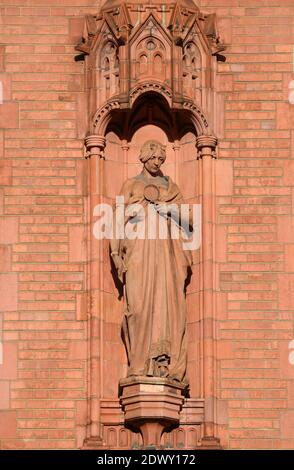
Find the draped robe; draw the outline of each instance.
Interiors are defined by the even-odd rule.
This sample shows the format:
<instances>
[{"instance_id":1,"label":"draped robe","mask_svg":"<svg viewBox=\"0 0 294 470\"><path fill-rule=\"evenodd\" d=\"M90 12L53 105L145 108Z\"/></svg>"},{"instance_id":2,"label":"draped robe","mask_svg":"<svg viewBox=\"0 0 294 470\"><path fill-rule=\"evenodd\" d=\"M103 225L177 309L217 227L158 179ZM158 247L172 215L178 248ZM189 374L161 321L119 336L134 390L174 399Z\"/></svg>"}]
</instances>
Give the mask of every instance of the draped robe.
<instances>
[{"instance_id":1,"label":"draped robe","mask_svg":"<svg viewBox=\"0 0 294 470\"><path fill-rule=\"evenodd\" d=\"M153 239L148 239L146 232L144 239L124 239L119 241L119 255L123 258L127 270L124 276L125 290L125 309L122 330L129 363L128 376L158 376L153 367L155 359L163 356L168 360L167 377L187 384L186 372L187 352L185 282L191 261L191 252L183 250L183 238L171 239L171 219L168 217L168 236L164 239L160 239L158 235ZM128 180L124 184L120 194L124 197L125 208L132 204L141 204L147 219L148 203L144 197L144 190L146 185L155 183L142 174ZM179 188L169 177L160 177L156 184L160 192L159 203L180 205L183 201ZM127 216L124 220L125 228L133 217ZM157 221L163 216L154 210ZM147 222L144 230L147 232Z\"/></svg>"}]
</instances>

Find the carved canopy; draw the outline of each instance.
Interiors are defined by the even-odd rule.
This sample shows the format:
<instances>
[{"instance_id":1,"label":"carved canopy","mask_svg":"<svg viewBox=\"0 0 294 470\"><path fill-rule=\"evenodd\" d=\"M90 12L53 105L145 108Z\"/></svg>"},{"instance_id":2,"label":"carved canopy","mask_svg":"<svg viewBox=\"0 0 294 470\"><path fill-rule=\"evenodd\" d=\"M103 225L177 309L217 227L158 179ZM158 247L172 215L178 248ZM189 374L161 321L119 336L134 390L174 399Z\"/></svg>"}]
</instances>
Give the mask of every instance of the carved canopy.
<instances>
[{"instance_id":1,"label":"carved canopy","mask_svg":"<svg viewBox=\"0 0 294 470\"><path fill-rule=\"evenodd\" d=\"M133 0L125 2L106 0L97 15L88 15L85 22L84 35L75 49L80 52L79 59L86 59L87 88L89 92L89 99L88 103L91 129L95 134L105 131L104 118L113 109L130 109L141 95L149 91L162 95L169 105L170 109L185 109L195 114L201 134L205 133L209 126L208 122L214 122L211 118L214 88L215 64L217 60L223 60L221 52L225 49L219 38L215 15L202 13L192 0L183 0L167 2L163 0L150 0L139 3Z\"/></svg>"}]
</instances>

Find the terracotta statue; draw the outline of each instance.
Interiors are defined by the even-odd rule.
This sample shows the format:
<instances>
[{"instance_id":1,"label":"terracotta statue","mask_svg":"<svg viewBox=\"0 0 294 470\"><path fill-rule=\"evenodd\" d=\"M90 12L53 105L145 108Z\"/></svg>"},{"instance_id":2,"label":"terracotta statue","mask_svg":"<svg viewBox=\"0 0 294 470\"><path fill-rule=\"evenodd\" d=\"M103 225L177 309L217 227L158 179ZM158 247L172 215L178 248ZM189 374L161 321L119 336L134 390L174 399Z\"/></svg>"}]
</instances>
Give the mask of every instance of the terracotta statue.
<instances>
[{"instance_id":1,"label":"terracotta statue","mask_svg":"<svg viewBox=\"0 0 294 470\"><path fill-rule=\"evenodd\" d=\"M117 239L111 240L111 255L120 279L124 283L125 301L126 308L122 328L128 359L128 376L168 377L183 383L187 383L186 373L187 353L185 285L191 264L191 251L184 251L182 235L177 239L171 236L171 224L176 223L181 234L187 221L181 217L177 217L180 206L183 202L179 187L168 177L163 175L160 169L166 158L165 146L156 141L148 141L142 147L140 157L144 169L138 176L128 179L122 187L121 194L124 198L124 209L134 204L140 204L141 210L136 207L124 213L122 225L134 224L138 232L140 223L145 227L145 237ZM149 212L153 213L153 221L159 222L165 219L167 230L167 236L160 237L157 227L156 237L148 238L147 229L151 224L147 216ZM188 215L188 224L191 228L191 215Z\"/></svg>"}]
</instances>

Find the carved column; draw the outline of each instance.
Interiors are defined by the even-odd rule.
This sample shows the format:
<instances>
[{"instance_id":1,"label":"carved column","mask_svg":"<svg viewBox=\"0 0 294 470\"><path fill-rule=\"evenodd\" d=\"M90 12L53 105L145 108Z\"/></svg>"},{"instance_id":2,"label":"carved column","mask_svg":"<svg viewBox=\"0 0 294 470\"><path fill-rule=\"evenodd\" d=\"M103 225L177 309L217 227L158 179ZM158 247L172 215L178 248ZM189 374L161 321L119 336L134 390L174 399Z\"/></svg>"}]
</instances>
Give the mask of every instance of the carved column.
<instances>
[{"instance_id":1,"label":"carved column","mask_svg":"<svg viewBox=\"0 0 294 470\"><path fill-rule=\"evenodd\" d=\"M102 444L102 438L100 412L100 399L102 395L102 359L103 355L102 348L103 343L102 339L103 335L103 330L102 326L103 318L103 311L101 285L101 279L103 279L103 274L101 271L103 251L102 243L95 239L93 234L94 216L94 209L97 204L101 202L103 192L102 188L104 168L104 150L106 141L104 136L94 135L90 135L85 138L85 143L87 151L86 157L90 159L89 172L90 197L89 202L90 229L89 231L90 245L90 259L88 260L90 272L89 286L90 298L90 310L89 333L90 342L89 347L89 376L88 387L89 405L87 437L87 442L90 447L92 443L96 447Z\"/></svg>"},{"instance_id":2,"label":"carved column","mask_svg":"<svg viewBox=\"0 0 294 470\"><path fill-rule=\"evenodd\" d=\"M219 440L215 436L215 402L216 398L215 387L216 380L215 337L215 298L214 293L215 287L214 283L215 275L214 257L215 227L215 167L214 163L217 140L216 136L208 136L204 135L197 138L196 144L200 161L202 186L201 196L202 212L202 283L202 303L203 315L202 319L203 351L203 368L204 384L203 389L205 401L204 424L204 435L201 442L202 448L214 448L219 447Z\"/></svg>"},{"instance_id":3,"label":"carved column","mask_svg":"<svg viewBox=\"0 0 294 470\"><path fill-rule=\"evenodd\" d=\"M180 144L179 140L175 140L174 143L173 148L175 156L175 176L177 182L178 180L179 174L180 156Z\"/></svg>"},{"instance_id":4,"label":"carved column","mask_svg":"<svg viewBox=\"0 0 294 470\"><path fill-rule=\"evenodd\" d=\"M127 177L127 169L128 153L130 146L126 139L125 138L122 142L123 158L123 171L124 179L128 178Z\"/></svg>"}]
</instances>

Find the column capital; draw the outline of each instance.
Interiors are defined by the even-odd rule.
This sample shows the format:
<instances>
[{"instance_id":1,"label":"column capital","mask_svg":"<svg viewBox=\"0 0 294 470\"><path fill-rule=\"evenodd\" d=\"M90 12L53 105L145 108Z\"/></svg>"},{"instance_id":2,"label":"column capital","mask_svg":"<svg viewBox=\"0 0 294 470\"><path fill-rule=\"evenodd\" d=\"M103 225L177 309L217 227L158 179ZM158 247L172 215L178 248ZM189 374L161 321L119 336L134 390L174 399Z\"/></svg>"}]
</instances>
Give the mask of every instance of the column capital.
<instances>
[{"instance_id":1,"label":"column capital","mask_svg":"<svg viewBox=\"0 0 294 470\"><path fill-rule=\"evenodd\" d=\"M90 158L93 156L97 156L101 158L104 158L104 149L106 145L106 138L103 136L97 135L93 134L95 135L88 135L85 139L85 144L87 151L87 153L86 158Z\"/></svg>"},{"instance_id":2,"label":"column capital","mask_svg":"<svg viewBox=\"0 0 294 470\"><path fill-rule=\"evenodd\" d=\"M180 150L181 146L179 140L175 140L173 144L173 150Z\"/></svg>"},{"instance_id":3,"label":"column capital","mask_svg":"<svg viewBox=\"0 0 294 470\"><path fill-rule=\"evenodd\" d=\"M129 142L127 140L123 140L121 145L122 149L126 151L129 150L130 146Z\"/></svg>"},{"instance_id":4,"label":"column capital","mask_svg":"<svg viewBox=\"0 0 294 470\"><path fill-rule=\"evenodd\" d=\"M202 135L196 138L196 145L197 149L201 151L201 150L205 148L209 149L213 152L215 151L218 141L216 137L212 135Z\"/></svg>"}]
</instances>

